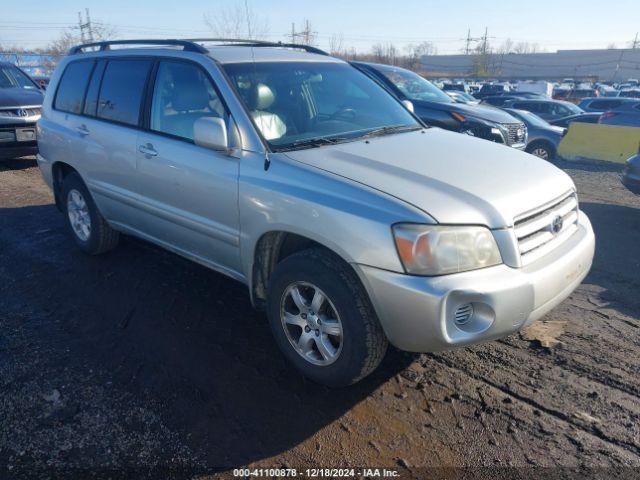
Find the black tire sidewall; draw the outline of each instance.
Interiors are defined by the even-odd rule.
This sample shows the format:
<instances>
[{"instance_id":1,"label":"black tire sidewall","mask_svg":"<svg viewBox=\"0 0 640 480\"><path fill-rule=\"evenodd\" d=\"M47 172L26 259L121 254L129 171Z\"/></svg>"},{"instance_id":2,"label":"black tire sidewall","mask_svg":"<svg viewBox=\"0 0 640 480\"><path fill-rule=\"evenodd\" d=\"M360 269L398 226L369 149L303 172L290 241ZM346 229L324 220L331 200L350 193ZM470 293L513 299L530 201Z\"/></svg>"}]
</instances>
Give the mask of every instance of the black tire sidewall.
<instances>
[{"instance_id":1,"label":"black tire sidewall","mask_svg":"<svg viewBox=\"0 0 640 480\"><path fill-rule=\"evenodd\" d=\"M62 191L62 197L63 209L67 226L77 245L84 251L88 253L93 253L97 251L99 247L100 232L98 232L100 225L99 213L93 200L86 186L78 174L71 173L64 179ZM73 229L69 217L67 209L68 195L73 190L80 192L88 207L91 224L91 231L88 240L85 241L79 238Z\"/></svg>"},{"instance_id":2,"label":"black tire sidewall","mask_svg":"<svg viewBox=\"0 0 640 480\"><path fill-rule=\"evenodd\" d=\"M541 159L544 160L549 161L553 160L555 155L554 150L548 144L540 142L538 142L531 145L527 148L528 153L533 154L533 151L537 149L543 149L547 152L548 156L547 160L540 157L536 157Z\"/></svg>"},{"instance_id":3,"label":"black tire sidewall","mask_svg":"<svg viewBox=\"0 0 640 480\"><path fill-rule=\"evenodd\" d=\"M296 254L280 262L271 278L267 303L267 312L271 328L276 341L284 355L303 375L321 384L338 387L349 385L360 379L369 354L366 343L367 335L363 313L362 299L358 297L361 293L354 274L352 280L344 269L329 269L325 264L314 259L312 255ZM343 340L342 349L338 358L334 363L326 366L315 365L302 358L289 342L280 318L280 307L282 296L287 288L294 282L308 282L318 287L328 296L338 312L343 330Z\"/></svg>"}]
</instances>

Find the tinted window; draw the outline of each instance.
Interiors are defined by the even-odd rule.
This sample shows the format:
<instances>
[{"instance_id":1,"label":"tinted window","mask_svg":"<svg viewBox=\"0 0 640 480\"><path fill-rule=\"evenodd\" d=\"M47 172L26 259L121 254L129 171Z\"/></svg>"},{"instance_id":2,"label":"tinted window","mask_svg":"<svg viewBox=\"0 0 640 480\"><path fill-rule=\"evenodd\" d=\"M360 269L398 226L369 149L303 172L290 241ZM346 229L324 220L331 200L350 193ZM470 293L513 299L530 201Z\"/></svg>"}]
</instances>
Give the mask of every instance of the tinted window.
<instances>
[{"instance_id":1,"label":"tinted window","mask_svg":"<svg viewBox=\"0 0 640 480\"><path fill-rule=\"evenodd\" d=\"M13 66L0 66L0 89L7 88L19 88L31 90L37 90L38 88L30 78L18 68Z\"/></svg>"},{"instance_id":2,"label":"tinted window","mask_svg":"<svg viewBox=\"0 0 640 480\"><path fill-rule=\"evenodd\" d=\"M55 100L55 104L54 108L66 112L77 114L82 113L82 106L87 85L94 63L93 61L77 61L69 64L66 68L59 84Z\"/></svg>"},{"instance_id":3,"label":"tinted window","mask_svg":"<svg viewBox=\"0 0 640 480\"><path fill-rule=\"evenodd\" d=\"M84 114L92 116L95 116L97 107L99 90L102 78L106 64L106 60L102 60L97 63L90 81L85 99Z\"/></svg>"},{"instance_id":4,"label":"tinted window","mask_svg":"<svg viewBox=\"0 0 640 480\"><path fill-rule=\"evenodd\" d=\"M616 100L596 100L598 101L594 101L590 104L590 108L597 109L606 110L610 109L615 108L621 104L623 102Z\"/></svg>"},{"instance_id":5,"label":"tinted window","mask_svg":"<svg viewBox=\"0 0 640 480\"><path fill-rule=\"evenodd\" d=\"M97 117L132 125L138 124L142 98L151 61L143 60L126 59L109 61L105 70L100 91L97 113Z\"/></svg>"},{"instance_id":6,"label":"tinted window","mask_svg":"<svg viewBox=\"0 0 640 480\"><path fill-rule=\"evenodd\" d=\"M375 67L410 100L423 101L431 101L445 103L453 103L452 99L446 94L424 78L411 71L399 68L382 66Z\"/></svg>"},{"instance_id":7,"label":"tinted window","mask_svg":"<svg viewBox=\"0 0 640 480\"><path fill-rule=\"evenodd\" d=\"M161 62L157 73L152 104L150 128L155 131L193 140L194 124L197 119L204 117L224 117L225 111L218 95L210 80L200 68L192 64L181 62Z\"/></svg>"}]
</instances>

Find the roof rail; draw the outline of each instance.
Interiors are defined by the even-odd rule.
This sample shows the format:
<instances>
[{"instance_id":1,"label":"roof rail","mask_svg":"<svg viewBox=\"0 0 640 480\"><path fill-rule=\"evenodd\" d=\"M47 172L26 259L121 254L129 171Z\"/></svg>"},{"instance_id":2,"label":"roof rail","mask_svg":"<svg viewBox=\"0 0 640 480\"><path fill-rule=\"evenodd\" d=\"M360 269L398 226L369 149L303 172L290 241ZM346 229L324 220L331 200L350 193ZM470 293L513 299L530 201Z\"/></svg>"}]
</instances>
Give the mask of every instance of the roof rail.
<instances>
[{"instance_id":1,"label":"roof rail","mask_svg":"<svg viewBox=\"0 0 640 480\"><path fill-rule=\"evenodd\" d=\"M184 51L188 51L200 53L207 53L208 51L205 47L199 44L206 42L217 42L224 46L239 45L254 47L274 47L300 49L311 53L328 56L328 53L316 47L301 44L265 41L250 39L218 38L197 38L193 39L168 39L164 40L156 39L124 40L118 40L102 41L82 44L72 47L69 51L69 55L74 55L82 52L87 48L97 47L99 51L108 51L112 45L152 45L175 46L182 46Z\"/></svg>"},{"instance_id":2,"label":"roof rail","mask_svg":"<svg viewBox=\"0 0 640 480\"><path fill-rule=\"evenodd\" d=\"M188 41L196 43L217 42L224 46L229 46L239 44L243 46L258 47L274 47L300 49L312 53L328 56L328 53L316 47L302 44L267 41L251 39L216 38L197 38L193 39L185 39Z\"/></svg>"},{"instance_id":3,"label":"roof rail","mask_svg":"<svg viewBox=\"0 0 640 480\"><path fill-rule=\"evenodd\" d=\"M187 51L201 53L206 53L209 51L202 46L190 40L172 39L163 40L155 39L143 39L139 40L118 40L102 41L82 44L72 47L69 51L69 55L83 53L84 49L94 47L98 47L99 51L108 51L112 45L154 45L177 46L182 46L184 51Z\"/></svg>"}]
</instances>

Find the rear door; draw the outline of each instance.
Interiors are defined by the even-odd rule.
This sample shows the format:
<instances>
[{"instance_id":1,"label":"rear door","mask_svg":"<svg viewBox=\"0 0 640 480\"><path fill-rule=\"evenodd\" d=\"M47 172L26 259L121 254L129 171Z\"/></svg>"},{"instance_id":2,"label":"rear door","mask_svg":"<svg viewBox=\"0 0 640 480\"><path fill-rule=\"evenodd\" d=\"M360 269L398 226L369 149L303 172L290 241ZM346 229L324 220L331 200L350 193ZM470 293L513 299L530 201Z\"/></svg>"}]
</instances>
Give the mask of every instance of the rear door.
<instances>
[{"instance_id":1,"label":"rear door","mask_svg":"<svg viewBox=\"0 0 640 480\"><path fill-rule=\"evenodd\" d=\"M102 213L106 219L117 225L127 227L137 231L144 230L139 208L140 199L136 168L136 141L141 119L141 107L153 60L143 57L134 57L128 58L114 57L101 60L96 66L87 93L82 117L78 126L78 134L84 139L78 151L87 175L86 181Z\"/></svg>"},{"instance_id":2,"label":"rear door","mask_svg":"<svg viewBox=\"0 0 640 480\"><path fill-rule=\"evenodd\" d=\"M225 152L218 152L194 144L194 123L201 117L217 117L226 120L228 132L232 132L232 120L213 81L202 66L194 62L177 59L162 59L157 63L146 109L145 129L137 134L137 169L138 187L143 199L142 203L147 231L157 242L229 274L240 271L238 195L239 160Z\"/></svg>"}]
</instances>

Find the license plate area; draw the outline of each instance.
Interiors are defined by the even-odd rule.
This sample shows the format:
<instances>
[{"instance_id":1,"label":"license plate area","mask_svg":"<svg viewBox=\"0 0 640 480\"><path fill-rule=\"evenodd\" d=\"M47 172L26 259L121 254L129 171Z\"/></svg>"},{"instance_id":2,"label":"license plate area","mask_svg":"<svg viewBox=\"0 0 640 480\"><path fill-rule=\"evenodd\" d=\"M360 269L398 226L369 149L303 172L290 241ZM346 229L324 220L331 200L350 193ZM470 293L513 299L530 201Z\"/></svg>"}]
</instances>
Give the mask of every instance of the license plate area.
<instances>
[{"instance_id":1,"label":"license plate area","mask_svg":"<svg viewBox=\"0 0 640 480\"><path fill-rule=\"evenodd\" d=\"M36 128L19 128L15 130L16 140L18 142L25 142L34 141L37 139L36 134Z\"/></svg>"}]
</instances>

